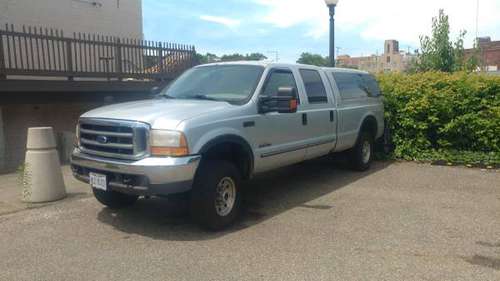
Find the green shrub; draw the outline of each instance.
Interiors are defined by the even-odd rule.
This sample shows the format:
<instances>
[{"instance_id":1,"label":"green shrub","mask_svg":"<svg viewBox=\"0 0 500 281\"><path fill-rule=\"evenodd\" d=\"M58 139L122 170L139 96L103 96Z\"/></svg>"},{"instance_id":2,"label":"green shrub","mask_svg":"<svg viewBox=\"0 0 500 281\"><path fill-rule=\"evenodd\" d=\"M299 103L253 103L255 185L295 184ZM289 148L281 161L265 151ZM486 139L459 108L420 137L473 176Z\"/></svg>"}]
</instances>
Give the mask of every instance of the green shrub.
<instances>
[{"instance_id":1,"label":"green shrub","mask_svg":"<svg viewBox=\"0 0 500 281\"><path fill-rule=\"evenodd\" d=\"M475 74L459 73L425 72L426 73L406 74L399 73L381 74L377 76L385 99L386 121L391 132L392 141L395 146L394 156L398 158L418 160L453 160L467 163L474 162L480 162L484 164L500 164L500 77Z\"/></svg>"}]
</instances>

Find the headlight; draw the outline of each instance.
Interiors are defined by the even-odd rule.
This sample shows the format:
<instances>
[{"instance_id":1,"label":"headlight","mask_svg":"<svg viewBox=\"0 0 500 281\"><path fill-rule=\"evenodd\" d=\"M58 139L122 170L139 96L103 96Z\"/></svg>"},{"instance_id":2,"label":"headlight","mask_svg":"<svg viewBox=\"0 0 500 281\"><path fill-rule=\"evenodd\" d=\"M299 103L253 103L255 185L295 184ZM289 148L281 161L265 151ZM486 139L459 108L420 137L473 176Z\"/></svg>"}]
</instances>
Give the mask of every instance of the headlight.
<instances>
[{"instance_id":1,"label":"headlight","mask_svg":"<svg viewBox=\"0 0 500 281\"><path fill-rule=\"evenodd\" d=\"M185 156L189 154L187 142L185 136L182 132L177 131L163 130L151 130L150 135L150 140L151 154L154 156Z\"/></svg>"}]
</instances>

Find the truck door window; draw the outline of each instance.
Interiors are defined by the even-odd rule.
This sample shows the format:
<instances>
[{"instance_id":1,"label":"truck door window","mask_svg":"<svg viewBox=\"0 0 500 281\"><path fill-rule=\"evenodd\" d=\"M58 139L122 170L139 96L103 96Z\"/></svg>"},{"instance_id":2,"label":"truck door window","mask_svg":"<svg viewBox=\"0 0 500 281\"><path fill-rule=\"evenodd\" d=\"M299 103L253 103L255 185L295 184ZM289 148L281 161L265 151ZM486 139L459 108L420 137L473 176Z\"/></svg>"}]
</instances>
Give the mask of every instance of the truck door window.
<instances>
[{"instance_id":1,"label":"truck door window","mask_svg":"<svg viewBox=\"0 0 500 281\"><path fill-rule=\"evenodd\" d=\"M328 103L327 94L324 85L318 72L314 70L301 69L300 72L305 88L309 103Z\"/></svg>"},{"instance_id":2,"label":"truck door window","mask_svg":"<svg viewBox=\"0 0 500 281\"><path fill-rule=\"evenodd\" d=\"M367 91L368 96L373 97L377 97L381 95L381 93L380 89L376 80L372 75L368 74L363 74L362 77L363 83L364 81L364 86Z\"/></svg>"},{"instance_id":3,"label":"truck door window","mask_svg":"<svg viewBox=\"0 0 500 281\"><path fill-rule=\"evenodd\" d=\"M291 87L297 89L296 83L293 75L291 71L287 70L273 70L268 77L262 92L262 95L269 96L276 96L280 87Z\"/></svg>"},{"instance_id":4,"label":"truck door window","mask_svg":"<svg viewBox=\"0 0 500 281\"><path fill-rule=\"evenodd\" d=\"M366 92L362 87L363 82L357 73L339 72L331 72L332 75L336 83L340 93L342 99L348 99L359 98L363 96Z\"/></svg>"}]
</instances>

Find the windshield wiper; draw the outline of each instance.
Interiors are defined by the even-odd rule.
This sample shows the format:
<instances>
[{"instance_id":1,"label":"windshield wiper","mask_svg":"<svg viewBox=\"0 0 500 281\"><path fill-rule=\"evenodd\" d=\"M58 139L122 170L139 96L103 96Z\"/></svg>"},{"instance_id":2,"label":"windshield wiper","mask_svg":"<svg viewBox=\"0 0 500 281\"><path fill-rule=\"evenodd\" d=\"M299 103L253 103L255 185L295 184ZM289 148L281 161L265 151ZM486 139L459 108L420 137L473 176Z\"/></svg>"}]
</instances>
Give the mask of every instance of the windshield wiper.
<instances>
[{"instance_id":1,"label":"windshield wiper","mask_svg":"<svg viewBox=\"0 0 500 281\"><path fill-rule=\"evenodd\" d=\"M214 98L207 95L199 94L196 95L188 97L191 98L203 100L220 101L219 99Z\"/></svg>"},{"instance_id":2,"label":"windshield wiper","mask_svg":"<svg viewBox=\"0 0 500 281\"><path fill-rule=\"evenodd\" d=\"M155 96L158 98L172 99L176 99L176 97L170 96L166 94L162 94Z\"/></svg>"}]
</instances>

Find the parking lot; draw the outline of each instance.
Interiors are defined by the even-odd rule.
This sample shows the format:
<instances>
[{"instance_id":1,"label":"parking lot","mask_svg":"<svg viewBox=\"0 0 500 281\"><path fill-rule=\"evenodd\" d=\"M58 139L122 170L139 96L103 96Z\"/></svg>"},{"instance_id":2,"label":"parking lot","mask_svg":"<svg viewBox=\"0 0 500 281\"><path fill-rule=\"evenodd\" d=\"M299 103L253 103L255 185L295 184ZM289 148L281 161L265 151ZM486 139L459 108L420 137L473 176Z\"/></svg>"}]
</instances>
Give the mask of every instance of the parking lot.
<instances>
[{"instance_id":1,"label":"parking lot","mask_svg":"<svg viewBox=\"0 0 500 281\"><path fill-rule=\"evenodd\" d=\"M185 202L160 199L140 200L133 208L119 211L112 211L100 205L92 196L88 187L73 180L66 166L63 170L70 195L64 201L42 205L24 205L13 198L15 175L0 176L0 241L0 280L500 280L500 175L498 171L437 166L404 162L377 162L370 171L362 173L341 169L342 165L325 159L296 165L259 176L246 184L246 209L239 222L226 231L217 233L203 231L189 220Z\"/></svg>"}]
</instances>

